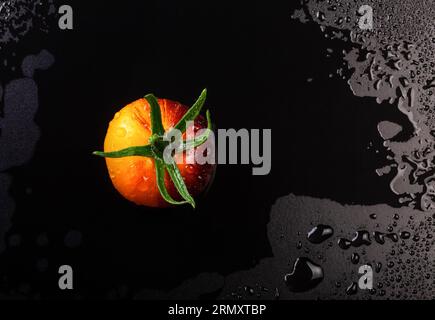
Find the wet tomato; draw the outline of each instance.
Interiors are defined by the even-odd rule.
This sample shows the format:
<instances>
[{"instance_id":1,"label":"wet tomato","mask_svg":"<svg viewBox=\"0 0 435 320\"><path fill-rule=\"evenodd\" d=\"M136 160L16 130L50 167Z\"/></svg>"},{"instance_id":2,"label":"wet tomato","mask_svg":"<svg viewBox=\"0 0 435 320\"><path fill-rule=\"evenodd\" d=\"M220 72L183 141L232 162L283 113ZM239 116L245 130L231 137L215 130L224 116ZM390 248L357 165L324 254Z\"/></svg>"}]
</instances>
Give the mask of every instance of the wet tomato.
<instances>
[{"instance_id":1,"label":"wet tomato","mask_svg":"<svg viewBox=\"0 0 435 320\"><path fill-rule=\"evenodd\" d=\"M137 204L152 207L167 207L175 204L190 203L194 208L195 204L194 198L204 192L211 182L215 171L215 164L186 164L186 152L191 152L196 146L189 150L185 150L174 156L178 161L171 166L164 163L157 147L162 141L163 132L167 132L174 128L179 128L183 134L183 139L186 139L186 131L193 128L186 128L188 120L194 120L193 132L197 133L201 129L210 128L209 113L207 119L198 114L205 100L205 90L202 95L191 109L180 103L166 99L157 99L150 95L129 104L116 113L108 128L104 144L104 152L95 152L95 154L105 157L110 178L114 186L123 197Z\"/></svg>"}]
</instances>

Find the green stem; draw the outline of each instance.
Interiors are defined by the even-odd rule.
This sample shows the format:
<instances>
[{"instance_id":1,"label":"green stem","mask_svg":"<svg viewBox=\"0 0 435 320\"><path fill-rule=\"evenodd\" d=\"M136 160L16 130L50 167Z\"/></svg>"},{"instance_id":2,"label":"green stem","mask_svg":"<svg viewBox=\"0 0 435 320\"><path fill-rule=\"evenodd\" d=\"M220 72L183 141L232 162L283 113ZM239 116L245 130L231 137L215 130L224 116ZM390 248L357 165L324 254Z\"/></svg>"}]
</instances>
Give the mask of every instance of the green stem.
<instances>
[{"instance_id":1,"label":"green stem","mask_svg":"<svg viewBox=\"0 0 435 320\"><path fill-rule=\"evenodd\" d=\"M183 133L185 132L187 128L187 122L192 121L194 121L200 113L201 110L205 102L207 95L207 91L205 88L197 100L193 105L180 120L174 127L174 129L180 130L182 134Z\"/></svg>"},{"instance_id":2,"label":"green stem","mask_svg":"<svg viewBox=\"0 0 435 320\"><path fill-rule=\"evenodd\" d=\"M159 159L154 159L155 166L156 170L157 185L160 192L165 201L172 204L177 205L184 204L188 202L186 201L177 201L172 198L166 188L164 179L165 177L165 167L164 162Z\"/></svg>"},{"instance_id":3,"label":"green stem","mask_svg":"<svg viewBox=\"0 0 435 320\"><path fill-rule=\"evenodd\" d=\"M162 123L161 112L160 107L156 98L153 94L149 94L145 96L145 98L148 102L150 106L150 115L152 131L153 135L163 136L164 132L163 124Z\"/></svg>"},{"instance_id":4,"label":"green stem","mask_svg":"<svg viewBox=\"0 0 435 320\"><path fill-rule=\"evenodd\" d=\"M117 151L111 152L103 152L97 151L93 152L93 154L101 157L112 158L120 158L130 156L135 156L152 157L153 155L151 145L146 145L144 146L137 146L131 147Z\"/></svg>"}]
</instances>

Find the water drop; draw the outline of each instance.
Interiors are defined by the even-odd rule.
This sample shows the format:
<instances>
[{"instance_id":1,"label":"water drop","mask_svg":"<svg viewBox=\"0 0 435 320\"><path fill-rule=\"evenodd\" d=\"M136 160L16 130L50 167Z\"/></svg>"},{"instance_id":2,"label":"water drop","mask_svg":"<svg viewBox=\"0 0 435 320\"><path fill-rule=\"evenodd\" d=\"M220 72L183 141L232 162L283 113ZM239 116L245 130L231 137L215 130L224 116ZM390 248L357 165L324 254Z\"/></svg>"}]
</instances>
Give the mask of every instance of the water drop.
<instances>
[{"instance_id":1,"label":"water drop","mask_svg":"<svg viewBox=\"0 0 435 320\"><path fill-rule=\"evenodd\" d=\"M316 264L309 259L304 257L300 257L295 262L291 273L285 275L284 280L290 291L295 292L302 292L307 291L317 286L323 279L324 275L322 267Z\"/></svg>"},{"instance_id":2,"label":"water drop","mask_svg":"<svg viewBox=\"0 0 435 320\"><path fill-rule=\"evenodd\" d=\"M374 234L373 235L376 242L380 244L384 244L385 242L384 234L380 232L376 231L372 233Z\"/></svg>"},{"instance_id":3,"label":"water drop","mask_svg":"<svg viewBox=\"0 0 435 320\"><path fill-rule=\"evenodd\" d=\"M320 21L324 21L325 19L325 14L323 12L319 11L318 11L316 15L317 17Z\"/></svg>"},{"instance_id":4,"label":"water drop","mask_svg":"<svg viewBox=\"0 0 435 320\"><path fill-rule=\"evenodd\" d=\"M348 240L344 238L340 238L338 241L338 244L341 249L349 249L352 244L351 241Z\"/></svg>"},{"instance_id":5,"label":"water drop","mask_svg":"<svg viewBox=\"0 0 435 320\"><path fill-rule=\"evenodd\" d=\"M399 238L397 234L395 233L390 233L386 235L385 236L394 242L398 242Z\"/></svg>"},{"instance_id":6,"label":"water drop","mask_svg":"<svg viewBox=\"0 0 435 320\"><path fill-rule=\"evenodd\" d=\"M411 235L410 232L405 231L401 231L403 232L400 232L400 238L403 239L409 239Z\"/></svg>"},{"instance_id":7,"label":"water drop","mask_svg":"<svg viewBox=\"0 0 435 320\"><path fill-rule=\"evenodd\" d=\"M357 254L359 253L352 253L351 257L351 261L353 264L357 264L359 262L360 258L361 257Z\"/></svg>"},{"instance_id":8,"label":"water drop","mask_svg":"<svg viewBox=\"0 0 435 320\"><path fill-rule=\"evenodd\" d=\"M382 263L380 262L378 262L375 266L375 272L378 273L381 271L382 267Z\"/></svg>"}]
</instances>

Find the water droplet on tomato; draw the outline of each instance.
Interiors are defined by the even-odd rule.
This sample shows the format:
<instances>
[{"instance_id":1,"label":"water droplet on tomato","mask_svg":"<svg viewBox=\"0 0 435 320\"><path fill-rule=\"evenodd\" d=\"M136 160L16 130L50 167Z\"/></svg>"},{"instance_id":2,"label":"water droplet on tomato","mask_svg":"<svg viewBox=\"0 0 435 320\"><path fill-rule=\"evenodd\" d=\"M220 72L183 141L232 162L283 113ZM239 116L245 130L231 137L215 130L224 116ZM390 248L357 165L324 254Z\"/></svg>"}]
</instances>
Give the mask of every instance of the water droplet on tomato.
<instances>
[{"instance_id":1,"label":"water droplet on tomato","mask_svg":"<svg viewBox=\"0 0 435 320\"><path fill-rule=\"evenodd\" d=\"M117 112L114 117L114 119L115 119L119 118L120 114L121 113Z\"/></svg>"},{"instance_id":2,"label":"water droplet on tomato","mask_svg":"<svg viewBox=\"0 0 435 320\"><path fill-rule=\"evenodd\" d=\"M194 166L191 164L187 164L186 166L185 164L185 169L191 172L192 171L194 170Z\"/></svg>"},{"instance_id":3,"label":"water droplet on tomato","mask_svg":"<svg viewBox=\"0 0 435 320\"><path fill-rule=\"evenodd\" d=\"M116 131L116 136L120 137L121 138L125 137L127 133L126 129L121 127L119 128L117 128Z\"/></svg>"}]
</instances>

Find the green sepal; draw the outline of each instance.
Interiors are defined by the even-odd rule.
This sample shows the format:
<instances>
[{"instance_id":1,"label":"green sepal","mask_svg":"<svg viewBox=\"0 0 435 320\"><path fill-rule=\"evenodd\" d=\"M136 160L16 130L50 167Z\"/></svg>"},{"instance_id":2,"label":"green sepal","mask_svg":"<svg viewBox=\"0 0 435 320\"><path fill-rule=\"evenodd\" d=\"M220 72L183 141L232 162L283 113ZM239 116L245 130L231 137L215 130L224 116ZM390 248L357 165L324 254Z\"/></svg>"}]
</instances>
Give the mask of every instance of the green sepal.
<instances>
[{"instance_id":1,"label":"green sepal","mask_svg":"<svg viewBox=\"0 0 435 320\"><path fill-rule=\"evenodd\" d=\"M194 200L188 191L180 172L175 162L173 162L170 164L165 163L165 166L177 190L182 197L183 197L194 209L196 204Z\"/></svg>"},{"instance_id":2,"label":"green sepal","mask_svg":"<svg viewBox=\"0 0 435 320\"><path fill-rule=\"evenodd\" d=\"M145 98L148 102L150 106L150 114L152 133L154 135L163 136L164 134L164 130L162 122L161 112L160 107L156 98L153 94L149 94L145 96Z\"/></svg>"},{"instance_id":3,"label":"green sepal","mask_svg":"<svg viewBox=\"0 0 435 320\"><path fill-rule=\"evenodd\" d=\"M165 165L163 161L159 159L154 159L155 166L156 170L156 179L158 188L164 200L171 204L178 205L187 203L187 201L177 201L172 198L166 188L164 179L165 177Z\"/></svg>"},{"instance_id":4,"label":"green sepal","mask_svg":"<svg viewBox=\"0 0 435 320\"><path fill-rule=\"evenodd\" d=\"M155 156L150 145L146 145L144 146L136 146L123 149L118 151L110 152L105 152L97 151L93 152L93 154L101 157L112 158L120 158L130 156L136 156L151 157Z\"/></svg>"}]
</instances>

